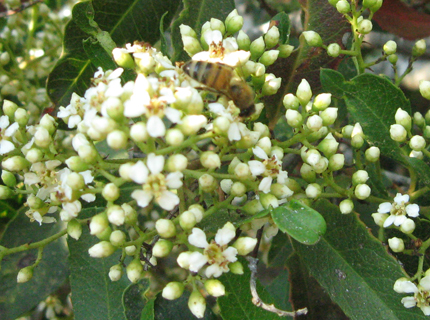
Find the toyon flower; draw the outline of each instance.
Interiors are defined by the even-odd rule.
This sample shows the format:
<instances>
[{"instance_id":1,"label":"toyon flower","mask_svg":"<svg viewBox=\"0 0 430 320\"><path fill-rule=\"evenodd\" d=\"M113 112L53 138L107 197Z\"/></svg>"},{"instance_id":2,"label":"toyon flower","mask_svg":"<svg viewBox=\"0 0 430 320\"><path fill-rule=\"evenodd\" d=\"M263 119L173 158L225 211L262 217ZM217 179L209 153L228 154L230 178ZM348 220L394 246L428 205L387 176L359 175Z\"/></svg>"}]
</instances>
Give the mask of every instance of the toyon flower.
<instances>
[{"instance_id":1,"label":"toyon flower","mask_svg":"<svg viewBox=\"0 0 430 320\"><path fill-rule=\"evenodd\" d=\"M418 306L426 316L430 315L430 275L427 275L420 280L418 285L410 281L405 278L401 278L396 281L394 285L394 290L398 293L413 293L415 296L404 297L401 301L405 308L410 308Z\"/></svg>"},{"instance_id":2,"label":"toyon flower","mask_svg":"<svg viewBox=\"0 0 430 320\"><path fill-rule=\"evenodd\" d=\"M172 210L175 206L179 204L179 197L168 189L177 189L181 187L183 174L178 171L170 173L166 176L160 172L163 170L165 160L163 156L156 156L154 153L148 154L146 166L141 160L137 162L130 171L133 174L130 177L133 181L142 185L142 190L135 190L131 195L137 202L140 207L146 207L154 199L159 206L166 210Z\"/></svg>"},{"instance_id":3,"label":"toyon flower","mask_svg":"<svg viewBox=\"0 0 430 320\"><path fill-rule=\"evenodd\" d=\"M205 273L206 277L218 277L230 270L228 266L231 263L237 261L238 249L227 245L234 238L236 233L235 228L232 223L227 222L224 227L218 230L214 239L208 244L204 231L198 228L193 228L191 233L188 238L189 243L194 246L203 249L203 253L197 251L193 252L185 252L180 254L178 258L178 264L182 267L186 268L193 272L198 272L201 268L207 264L210 265L206 268Z\"/></svg>"},{"instance_id":4,"label":"toyon flower","mask_svg":"<svg viewBox=\"0 0 430 320\"><path fill-rule=\"evenodd\" d=\"M387 202L381 203L378 209L378 213L385 214L390 214L384 222L383 227L386 228L392 225L399 226L403 224L407 220L407 216L412 217L419 217L419 207L417 204L413 204L409 203L409 195L404 195L397 193L393 203Z\"/></svg>"},{"instance_id":5,"label":"toyon flower","mask_svg":"<svg viewBox=\"0 0 430 320\"><path fill-rule=\"evenodd\" d=\"M257 147L252 149L255 156L263 160L264 161L255 160L247 161L251 172L254 177L259 176L264 176L260 183L258 189L263 192L266 193L270 192L270 189L273 181L276 177L278 183L283 184L285 183L288 177L288 173L282 170L282 165L275 155L269 158L265 151L261 148L257 146ZM289 196L293 194L292 190Z\"/></svg>"}]
</instances>

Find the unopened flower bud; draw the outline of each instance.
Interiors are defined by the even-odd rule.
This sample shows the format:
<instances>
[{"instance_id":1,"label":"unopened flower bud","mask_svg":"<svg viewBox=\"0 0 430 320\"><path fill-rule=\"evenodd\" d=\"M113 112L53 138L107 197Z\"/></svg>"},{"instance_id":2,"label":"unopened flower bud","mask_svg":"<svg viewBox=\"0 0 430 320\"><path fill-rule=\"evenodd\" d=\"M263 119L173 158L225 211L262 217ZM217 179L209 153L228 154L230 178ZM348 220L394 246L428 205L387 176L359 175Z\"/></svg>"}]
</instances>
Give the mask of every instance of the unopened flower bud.
<instances>
[{"instance_id":1,"label":"unopened flower bud","mask_svg":"<svg viewBox=\"0 0 430 320\"><path fill-rule=\"evenodd\" d=\"M126 49L122 48L114 48L112 52L113 57L117 65L121 67L126 68L132 69L136 66L133 59Z\"/></svg>"},{"instance_id":2,"label":"unopened flower bud","mask_svg":"<svg viewBox=\"0 0 430 320\"><path fill-rule=\"evenodd\" d=\"M125 243L126 239L126 236L124 232L120 230L114 230L110 235L110 236L109 240L111 244L117 247L121 246Z\"/></svg>"},{"instance_id":3,"label":"unopened flower bud","mask_svg":"<svg viewBox=\"0 0 430 320\"><path fill-rule=\"evenodd\" d=\"M385 213L374 213L373 212L372 217L374 220L375 224L381 227L383 227L383 225L385 221L388 217L389 215Z\"/></svg>"},{"instance_id":4,"label":"unopened flower bud","mask_svg":"<svg viewBox=\"0 0 430 320\"><path fill-rule=\"evenodd\" d=\"M125 213L122 207L118 205L111 205L113 206L109 206L107 210L107 215L109 222L117 226L121 226L125 221Z\"/></svg>"},{"instance_id":5,"label":"unopened flower bud","mask_svg":"<svg viewBox=\"0 0 430 320\"><path fill-rule=\"evenodd\" d=\"M38 127L34 135L35 140L34 141L37 146L41 148L46 148L51 144L52 140L52 139L47 129L46 129L42 127Z\"/></svg>"},{"instance_id":6,"label":"unopened flower bud","mask_svg":"<svg viewBox=\"0 0 430 320\"><path fill-rule=\"evenodd\" d=\"M155 244L152 250L153 257L154 256L158 258L162 258L165 257L169 255L173 247L173 243L170 241L163 239L159 239Z\"/></svg>"},{"instance_id":7,"label":"unopened flower bud","mask_svg":"<svg viewBox=\"0 0 430 320\"><path fill-rule=\"evenodd\" d=\"M354 208L353 200L352 202L350 199L346 199L340 202L342 203L339 204L339 208L342 214L348 214L352 212Z\"/></svg>"},{"instance_id":8,"label":"unopened flower bud","mask_svg":"<svg viewBox=\"0 0 430 320\"><path fill-rule=\"evenodd\" d=\"M365 157L367 161L371 162L375 162L379 160L380 153L380 149L377 147L371 146L373 147L368 148L365 152Z\"/></svg>"},{"instance_id":9,"label":"unopened flower bud","mask_svg":"<svg viewBox=\"0 0 430 320\"><path fill-rule=\"evenodd\" d=\"M96 215L92 217L91 221L89 226L91 235L96 235L102 233L109 225L109 224L106 213L104 212Z\"/></svg>"},{"instance_id":10,"label":"unopened flower bud","mask_svg":"<svg viewBox=\"0 0 430 320\"><path fill-rule=\"evenodd\" d=\"M370 196L371 192L371 188L366 184L358 184L356 187L354 192L357 198L361 200L365 200L366 199Z\"/></svg>"},{"instance_id":11,"label":"unopened flower bud","mask_svg":"<svg viewBox=\"0 0 430 320\"><path fill-rule=\"evenodd\" d=\"M205 116L201 115L187 115L182 119L182 123L180 126L180 128L183 134L188 135L196 134L199 130L207 124L207 119Z\"/></svg>"},{"instance_id":12,"label":"unopened flower bud","mask_svg":"<svg viewBox=\"0 0 430 320\"><path fill-rule=\"evenodd\" d=\"M15 175L10 172L6 170L2 170L1 174L1 178L4 184L9 187L16 187L16 183L17 183Z\"/></svg>"},{"instance_id":13,"label":"unopened flower bud","mask_svg":"<svg viewBox=\"0 0 430 320\"><path fill-rule=\"evenodd\" d=\"M424 138L422 136L416 135L412 137L409 143L409 146L415 151L421 151L426 147L426 143Z\"/></svg>"},{"instance_id":14,"label":"unopened flower bud","mask_svg":"<svg viewBox=\"0 0 430 320\"><path fill-rule=\"evenodd\" d=\"M341 48L339 44L335 43L332 43L328 45L327 50L327 54L332 57L336 58L337 57L340 55Z\"/></svg>"},{"instance_id":15,"label":"unopened flower bud","mask_svg":"<svg viewBox=\"0 0 430 320\"><path fill-rule=\"evenodd\" d=\"M148 139L148 135L149 136L147 131L146 124L143 122L138 122L134 124L133 124L130 129L130 138L134 140L132 141L139 142L144 142Z\"/></svg>"},{"instance_id":16,"label":"unopened flower bud","mask_svg":"<svg viewBox=\"0 0 430 320\"><path fill-rule=\"evenodd\" d=\"M134 260L130 262L128 266L126 267L126 271L128 279L133 283L139 282L137 281L141 279L143 272L143 267L140 260L136 259L134 259Z\"/></svg>"},{"instance_id":17,"label":"unopened flower bud","mask_svg":"<svg viewBox=\"0 0 430 320\"><path fill-rule=\"evenodd\" d=\"M118 187L113 183L109 183L105 185L102 191L102 195L105 199L105 200L113 202L114 201L118 199L120 195L120 191Z\"/></svg>"},{"instance_id":18,"label":"unopened flower bud","mask_svg":"<svg viewBox=\"0 0 430 320\"><path fill-rule=\"evenodd\" d=\"M331 94L329 93L323 93L316 96L313 103L314 108L318 111L322 111L326 109L331 103Z\"/></svg>"},{"instance_id":19,"label":"unopened flower bud","mask_svg":"<svg viewBox=\"0 0 430 320\"><path fill-rule=\"evenodd\" d=\"M166 238L170 238L175 236L176 234L176 228L172 220L166 219L158 219L155 225L157 232L161 237Z\"/></svg>"},{"instance_id":20,"label":"unopened flower bud","mask_svg":"<svg viewBox=\"0 0 430 320\"><path fill-rule=\"evenodd\" d=\"M300 103L299 99L295 96L292 94L290 93L285 95L283 100L283 104L286 109L289 109L298 110Z\"/></svg>"},{"instance_id":21,"label":"unopened flower bud","mask_svg":"<svg viewBox=\"0 0 430 320\"><path fill-rule=\"evenodd\" d=\"M2 161L2 168L12 172L18 172L23 170L29 167L30 163L24 158L20 156L13 156Z\"/></svg>"},{"instance_id":22,"label":"unopened flower bud","mask_svg":"<svg viewBox=\"0 0 430 320\"><path fill-rule=\"evenodd\" d=\"M305 191L308 198L314 199L318 197L322 192L322 189L320 185L316 183L312 183L308 185Z\"/></svg>"},{"instance_id":23,"label":"unopened flower bud","mask_svg":"<svg viewBox=\"0 0 430 320\"><path fill-rule=\"evenodd\" d=\"M285 44L278 46L279 53L279 57L282 58L288 58L290 56L294 49L294 46Z\"/></svg>"},{"instance_id":24,"label":"unopened flower bud","mask_svg":"<svg viewBox=\"0 0 430 320\"><path fill-rule=\"evenodd\" d=\"M69 236L78 241L82 233L82 225L76 220L78 219L71 219L67 224L67 232Z\"/></svg>"},{"instance_id":25,"label":"unopened flower bud","mask_svg":"<svg viewBox=\"0 0 430 320\"><path fill-rule=\"evenodd\" d=\"M113 265L110 269L109 274L108 274L111 281L118 281L121 279L123 272L122 266L119 264L115 265Z\"/></svg>"},{"instance_id":26,"label":"unopened flower bud","mask_svg":"<svg viewBox=\"0 0 430 320\"><path fill-rule=\"evenodd\" d=\"M85 171L89 169L88 165L84 162L82 160L79 156L72 156L65 161L66 164L72 171L79 172ZM32 150L34 150L30 148L29 152ZM37 149L35 149L35 150L39 150Z\"/></svg>"},{"instance_id":27,"label":"unopened flower bud","mask_svg":"<svg viewBox=\"0 0 430 320\"><path fill-rule=\"evenodd\" d=\"M126 149L128 140L128 137L126 133L121 130L114 130L107 135L107 143L109 147L115 150L124 149Z\"/></svg>"},{"instance_id":28,"label":"unopened flower bud","mask_svg":"<svg viewBox=\"0 0 430 320\"><path fill-rule=\"evenodd\" d=\"M336 153L336 152L338 148L339 144L332 135L331 133L325 137L318 145L318 150L324 153L325 156L329 158Z\"/></svg>"},{"instance_id":29,"label":"unopened flower bud","mask_svg":"<svg viewBox=\"0 0 430 320\"><path fill-rule=\"evenodd\" d=\"M1 200L5 200L11 198L13 196L13 192L8 187L1 185L0 186L0 198Z\"/></svg>"},{"instance_id":30,"label":"unopened flower bud","mask_svg":"<svg viewBox=\"0 0 430 320\"><path fill-rule=\"evenodd\" d=\"M219 155L212 151L206 151L201 154L200 159L202 166L208 169L212 169L219 168L221 165L221 160L219 156Z\"/></svg>"},{"instance_id":31,"label":"unopened flower bud","mask_svg":"<svg viewBox=\"0 0 430 320\"><path fill-rule=\"evenodd\" d=\"M272 74L268 74L263 85L261 92L264 96L276 94L281 85L282 80L281 78L277 78Z\"/></svg>"},{"instance_id":32,"label":"unopened flower bud","mask_svg":"<svg viewBox=\"0 0 430 320\"><path fill-rule=\"evenodd\" d=\"M412 51L412 56L417 57L418 57L424 54L426 50L426 43L424 39L422 39L418 41L414 44ZM381 1L383 0L379 0Z\"/></svg>"},{"instance_id":33,"label":"unopened flower bud","mask_svg":"<svg viewBox=\"0 0 430 320\"><path fill-rule=\"evenodd\" d=\"M249 50L250 50L251 54L251 59L255 61L256 60L262 55L265 50L265 43L263 38L262 36L251 42Z\"/></svg>"},{"instance_id":34,"label":"unopened flower bud","mask_svg":"<svg viewBox=\"0 0 430 320\"><path fill-rule=\"evenodd\" d=\"M225 21L225 24L227 32L232 35L241 30L243 26L244 20L242 16L238 15L237 10L235 9L228 15Z\"/></svg>"},{"instance_id":35,"label":"unopened flower bud","mask_svg":"<svg viewBox=\"0 0 430 320\"><path fill-rule=\"evenodd\" d=\"M246 214L253 215L262 211L264 208L259 200L255 199L246 203L242 208L245 212Z\"/></svg>"},{"instance_id":36,"label":"unopened flower bud","mask_svg":"<svg viewBox=\"0 0 430 320\"><path fill-rule=\"evenodd\" d=\"M9 100L4 100L3 103L3 113L9 117L9 119L13 119L15 113L18 108L18 105L15 103Z\"/></svg>"},{"instance_id":37,"label":"unopened flower bud","mask_svg":"<svg viewBox=\"0 0 430 320\"><path fill-rule=\"evenodd\" d=\"M332 125L336 120L338 115L338 108L330 107L321 112L320 113L320 117L321 117L323 121L323 125L326 126Z\"/></svg>"},{"instance_id":38,"label":"unopened flower bud","mask_svg":"<svg viewBox=\"0 0 430 320\"><path fill-rule=\"evenodd\" d=\"M397 49L397 43L391 39L384 44L383 49L385 53L386 54L388 55L395 54Z\"/></svg>"},{"instance_id":39,"label":"unopened flower bud","mask_svg":"<svg viewBox=\"0 0 430 320\"><path fill-rule=\"evenodd\" d=\"M108 241L102 241L92 246L88 251L90 256L94 258L104 258L109 256L115 252L116 248Z\"/></svg>"},{"instance_id":40,"label":"unopened flower bud","mask_svg":"<svg viewBox=\"0 0 430 320\"><path fill-rule=\"evenodd\" d=\"M186 169L188 164L188 160L184 155L180 154L175 154L171 156L167 159L166 166L167 171L171 172L182 171Z\"/></svg>"},{"instance_id":41,"label":"unopened flower bud","mask_svg":"<svg viewBox=\"0 0 430 320\"><path fill-rule=\"evenodd\" d=\"M67 177L66 183L71 189L75 191L83 189L85 186L85 182L84 177L80 174L76 172L71 172Z\"/></svg>"},{"instance_id":42,"label":"unopened flower bud","mask_svg":"<svg viewBox=\"0 0 430 320\"><path fill-rule=\"evenodd\" d=\"M239 255L245 256L246 255L253 251L257 243L257 239L249 237L239 237L234 243L232 246L237 249Z\"/></svg>"},{"instance_id":43,"label":"unopened flower bud","mask_svg":"<svg viewBox=\"0 0 430 320\"><path fill-rule=\"evenodd\" d=\"M269 49L277 45L279 41L280 35L279 29L275 26L272 26L267 32L264 36L264 40L266 45L266 48Z\"/></svg>"},{"instance_id":44,"label":"unopened flower bud","mask_svg":"<svg viewBox=\"0 0 430 320\"><path fill-rule=\"evenodd\" d=\"M165 138L167 143L171 146L179 146L183 143L184 139L184 135L181 130L174 128L172 129L168 129L166 132Z\"/></svg>"},{"instance_id":45,"label":"unopened flower bud","mask_svg":"<svg viewBox=\"0 0 430 320\"><path fill-rule=\"evenodd\" d=\"M368 19L364 19L358 23L358 32L362 34L369 34L373 27L372 22Z\"/></svg>"},{"instance_id":46,"label":"unopened flower bud","mask_svg":"<svg viewBox=\"0 0 430 320\"><path fill-rule=\"evenodd\" d=\"M41 119L39 123L41 127L45 128L49 133L51 135L55 132L57 125L56 121L55 120L51 115L47 114L45 114Z\"/></svg>"},{"instance_id":47,"label":"unopened flower bud","mask_svg":"<svg viewBox=\"0 0 430 320\"><path fill-rule=\"evenodd\" d=\"M260 194L260 201L264 209L275 208L277 208L279 205L277 198L272 194L270 193L264 193Z\"/></svg>"},{"instance_id":48,"label":"unopened flower bud","mask_svg":"<svg viewBox=\"0 0 430 320\"><path fill-rule=\"evenodd\" d=\"M397 142L403 142L405 141L407 136L407 132L403 126L399 124L395 124L390 126L390 133L391 139L392 139Z\"/></svg>"},{"instance_id":49,"label":"unopened flower bud","mask_svg":"<svg viewBox=\"0 0 430 320\"><path fill-rule=\"evenodd\" d=\"M321 129L323 125L323 121L321 117L317 115L313 115L313 116L308 117L306 124L306 125L311 131L315 132Z\"/></svg>"},{"instance_id":50,"label":"unopened flower bud","mask_svg":"<svg viewBox=\"0 0 430 320\"><path fill-rule=\"evenodd\" d=\"M198 180L199 182L199 186L203 192L205 192L209 193L215 190L217 186L217 182L215 178L212 175L208 174L203 174Z\"/></svg>"},{"instance_id":51,"label":"unopened flower bud","mask_svg":"<svg viewBox=\"0 0 430 320\"><path fill-rule=\"evenodd\" d=\"M240 50L249 51L251 42L250 39L246 33L241 30L240 30L237 37L237 43Z\"/></svg>"},{"instance_id":52,"label":"unopened flower bud","mask_svg":"<svg viewBox=\"0 0 430 320\"><path fill-rule=\"evenodd\" d=\"M315 182L316 180L316 174L312 167L309 164L305 163L301 166L300 170L300 174L305 181L311 183Z\"/></svg>"},{"instance_id":53,"label":"unopened flower bud","mask_svg":"<svg viewBox=\"0 0 430 320\"><path fill-rule=\"evenodd\" d=\"M125 253L129 256L134 256L136 252L137 249L136 246L133 245L125 247Z\"/></svg>"},{"instance_id":54,"label":"unopened flower bud","mask_svg":"<svg viewBox=\"0 0 430 320\"><path fill-rule=\"evenodd\" d=\"M191 57L197 53L203 51L203 49L200 44L200 43L196 38L189 36L182 36L182 40L184 45L184 49L188 54Z\"/></svg>"},{"instance_id":55,"label":"unopened flower bud","mask_svg":"<svg viewBox=\"0 0 430 320\"><path fill-rule=\"evenodd\" d=\"M328 163L329 163L328 159L325 157L321 157L319 161L313 166L312 167L315 172L320 174L324 172L328 167Z\"/></svg>"},{"instance_id":56,"label":"unopened flower bud","mask_svg":"<svg viewBox=\"0 0 430 320\"><path fill-rule=\"evenodd\" d=\"M353 174L352 179L353 185L364 184L369 179L369 175L368 175L367 171L363 170L358 170Z\"/></svg>"},{"instance_id":57,"label":"unopened flower bud","mask_svg":"<svg viewBox=\"0 0 430 320\"><path fill-rule=\"evenodd\" d=\"M244 272L242 263L239 261L235 261L237 262L231 263L229 265L230 272L234 273L232 274L242 275Z\"/></svg>"},{"instance_id":58,"label":"unopened flower bud","mask_svg":"<svg viewBox=\"0 0 430 320\"><path fill-rule=\"evenodd\" d=\"M265 51L259 59L258 61L267 67L268 66L272 65L277 59L279 54L279 50L268 50L270 51Z\"/></svg>"},{"instance_id":59,"label":"unopened flower bud","mask_svg":"<svg viewBox=\"0 0 430 320\"><path fill-rule=\"evenodd\" d=\"M398 55L396 54L392 54L388 56L387 59L392 65L396 65L396 64L398 60Z\"/></svg>"},{"instance_id":60,"label":"unopened flower bud","mask_svg":"<svg viewBox=\"0 0 430 320\"><path fill-rule=\"evenodd\" d=\"M3 66L7 65L10 61L10 56L8 52L6 51L7 52L2 52L0 55L0 64Z\"/></svg>"},{"instance_id":61,"label":"unopened flower bud","mask_svg":"<svg viewBox=\"0 0 430 320\"><path fill-rule=\"evenodd\" d=\"M162 297L168 300L174 300L179 298L182 296L184 289L184 284L179 282L169 282L164 288L162 291Z\"/></svg>"},{"instance_id":62,"label":"unopened flower bud","mask_svg":"<svg viewBox=\"0 0 430 320\"><path fill-rule=\"evenodd\" d=\"M395 117L396 124L399 124L403 126L406 130L410 130L411 129L412 121L411 116L405 111L400 108L398 108L396 112Z\"/></svg>"},{"instance_id":63,"label":"unopened flower bud","mask_svg":"<svg viewBox=\"0 0 430 320\"><path fill-rule=\"evenodd\" d=\"M296 110L292 109L288 109L286 112L286 117L288 125L289 125L293 128L298 128L302 126L303 122L303 116Z\"/></svg>"},{"instance_id":64,"label":"unopened flower bud","mask_svg":"<svg viewBox=\"0 0 430 320\"><path fill-rule=\"evenodd\" d=\"M430 100L430 81L421 80L419 84L419 90L422 96L427 99Z\"/></svg>"},{"instance_id":65,"label":"unopened flower bud","mask_svg":"<svg viewBox=\"0 0 430 320\"><path fill-rule=\"evenodd\" d=\"M298 87L296 92L296 96L302 106L306 106L310 100L312 96L312 92L309 83L304 79L302 79L302 80Z\"/></svg>"},{"instance_id":66,"label":"unopened flower bud","mask_svg":"<svg viewBox=\"0 0 430 320\"><path fill-rule=\"evenodd\" d=\"M302 35L305 39L308 45L312 47L320 47L322 44L322 40L320 35L314 31L305 31L301 33L303 34Z\"/></svg>"},{"instance_id":67,"label":"unopened flower bud","mask_svg":"<svg viewBox=\"0 0 430 320\"><path fill-rule=\"evenodd\" d=\"M336 7L337 11L342 14L348 14L351 10L351 8L349 2L345 0L339 0L338 2L337 0Z\"/></svg>"},{"instance_id":68,"label":"unopened flower bud","mask_svg":"<svg viewBox=\"0 0 430 320\"><path fill-rule=\"evenodd\" d=\"M236 197L241 197L246 193L247 189L245 185L243 183L239 182L234 182L231 188L231 194Z\"/></svg>"},{"instance_id":69,"label":"unopened flower bud","mask_svg":"<svg viewBox=\"0 0 430 320\"><path fill-rule=\"evenodd\" d=\"M355 135L357 136L353 136L351 140L351 144L355 149L359 149L363 146L364 142L364 140L363 136L359 135Z\"/></svg>"},{"instance_id":70,"label":"unopened flower bud","mask_svg":"<svg viewBox=\"0 0 430 320\"><path fill-rule=\"evenodd\" d=\"M205 212L204 208L199 204L194 204L190 206L189 205L188 211L190 211L194 214L196 218L196 222L198 223L202 220L204 212Z\"/></svg>"},{"instance_id":71,"label":"unopened flower bud","mask_svg":"<svg viewBox=\"0 0 430 320\"><path fill-rule=\"evenodd\" d=\"M402 239L395 237L388 239L388 243L390 248L393 252L400 253L398 252L403 252L405 248L404 246L404 242Z\"/></svg>"},{"instance_id":72,"label":"unopened flower bud","mask_svg":"<svg viewBox=\"0 0 430 320\"><path fill-rule=\"evenodd\" d=\"M179 215L179 223L182 229L186 231L191 230L196 224L197 223L196 218L193 212L189 211L184 211L183 213Z\"/></svg>"},{"instance_id":73,"label":"unopened flower bud","mask_svg":"<svg viewBox=\"0 0 430 320\"><path fill-rule=\"evenodd\" d=\"M96 162L98 154L94 147L89 145L80 145L77 151L79 156L84 162L88 164L92 164Z\"/></svg>"},{"instance_id":74,"label":"unopened flower bud","mask_svg":"<svg viewBox=\"0 0 430 320\"><path fill-rule=\"evenodd\" d=\"M19 270L17 277L17 283L24 283L29 281L33 276L33 271L34 267L32 266L28 266Z\"/></svg>"},{"instance_id":75,"label":"unopened flower bud","mask_svg":"<svg viewBox=\"0 0 430 320\"><path fill-rule=\"evenodd\" d=\"M204 285L206 290L208 293L209 294L214 297L219 297L225 295L225 287L221 282L221 281L214 279L210 279L206 281L205 281Z\"/></svg>"},{"instance_id":76,"label":"unopened flower bud","mask_svg":"<svg viewBox=\"0 0 430 320\"><path fill-rule=\"evenodd\" d=\"M189 298L188 303L188 307L195 317L199 318L203 318L206 308L206 301L205 299L197 289L194 289Z\"/></svg>"},{"instance_id":77,"label":"unopened flower bud","mask_svg":"<svg viewBox=\"0 0 430 320\"><path fill-rule=\"evenodd\" d=\"M415 227L415 222L411 219L407 218L400 226L400 231L406 234L410 234L414 232L416 225Z\"/></svg>"},{"instance_id":78,"label":"unopened flower bud","mask_svg":"<svg viewBox=\"0 0 430 320\"><path fill-rule=\"evenodd\" d=\"M15 112L14 116L15 120L20 126L21 127L25 127L28 123L30 115L29 114L26 110L22 108L18 108Z\"/></svg>"},{"instance_id":79,"label":"unopened flower bud","mask_svg":"<svg viewBox=\"0 0 430 320\"><path fill-rule=\"evenodd\" d=\"M413 118L414 124L418 126L418 127L422 127L425 126L425 120L423 116L420 112L415 112L413 116Z\"/></svg>"},{"instance_id":80,"label":"unopened flower bud","mask_svg":"<svg viewBox=\"0 0 430 320\"><path fill-rule=\"evenodd\" d=\"M27 153L25 156L26 160L27 160L32 163L40 162L43 158L43 152L38 148L31 148ZM67 165L67 161L66 159L66 163ZM78 170L73 170L76 171Z\"/></svg>"},{"instance_id":81,"label":"unopened flower bud","mask_svg":"<svg viewBox=\"0 0 430 320\"><path fill-rule=\"evenodd\" d=\"M342 154L335 154L329 158L329 162L328 166L329 170L334 171L336 171L342 169L344 165L345 161L345 156Z\"/></svg>"}]
</instances>

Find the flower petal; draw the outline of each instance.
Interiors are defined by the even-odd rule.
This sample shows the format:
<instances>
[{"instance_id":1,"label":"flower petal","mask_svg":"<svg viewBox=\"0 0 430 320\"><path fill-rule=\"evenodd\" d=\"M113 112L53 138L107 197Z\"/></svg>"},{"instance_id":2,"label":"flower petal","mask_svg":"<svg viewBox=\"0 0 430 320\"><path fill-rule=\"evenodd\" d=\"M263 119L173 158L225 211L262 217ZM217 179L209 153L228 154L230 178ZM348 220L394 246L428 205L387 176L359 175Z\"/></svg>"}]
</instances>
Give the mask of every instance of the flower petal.
<instances>
[{"instance_id":1,"label":"flower petal","mask_svg":"<svg viewBox=\"0 0 430 320\"><path fill-rule=\"evenodd\" d=\"M198 272L207 262L208 261L207 257L199 252L194 252L190 254L189 259L189 270L193 272Z\"/></svg>"},{"instance_id":2,"label":"flower petal","mask_svg":"<svg viewBox=\"0 0 430 320\"><path fill-rule=\"evenodd\" d=\"M208 266L205 271L205 274L207 278L211 278L212 277L216 278L222 275L223 271L219 264L211 264L213 265Z\"/></svg>"},{"instance_id":3,"label":"flower petal","mask_svg":"<svg viewBox=\"0 0 430 320\"><path fill-rule=\"evenodd\" d=\"M199 248L205 248L209 245L206 239L206 234L201 229L197 228L193 228L192 231L192 232L188 237L188 241L190 244L195 246Z\"/></svg>"},{"instance_id":4,"label":"flower petal","mask_svg":"<svg viewBox=\"0 0 430 320\"><path fill-rule=\"evenodd\" d=\"M147 166L151 173L155 175L161 173L162 169L163 171L164 163L164 157L161 155L157 156L153 153L152 153L148 155L147 162Z\"/></svg>"},{"instance_id":5,"label":"flower petal","mask_svg":"<svg viewBox=\"0 0 430 320\"><path fill-rule=\"evenodd\" d=\"M142 190L136 190L132 192L131 197L137 201L137 203L139 206L144 208L145 207L149 204L153 197L152 193Z\"/></svg>"},{"instance_id":6,"label":"flower petal","mask_svg":"<svg viewBox=\"0 0 430 320\"><path fill-rule=\"evenodd\" d=\"M416 204L410 204L406 206L406 212L408 216L413 217L418 217L419 215L419 209L420 209L418 205Z\"/></svg>"},{"instance_id":7,"label":"flower petal","mask_svg":"<svg viewBox=\"0 0 430 320\"><path fill-rule=\"evenodd\" d=\"M161 193L161 194L156 200L157 204L164 209L169 211L174 209L175 206L179 204L180 201L178 196L172 192L166 190Z\"/></svg>"},{"instance_id":8,"label":"flower petal","mask_svg":"<svg viewBox=\"0 0 430 320\"><path fill-rule=\"evenodd\" d=\"M377 213L390 213L392 207L392 203L388 202L385 202L380 204L377 211L379 212Z\"/></svg>"}]
</instances>

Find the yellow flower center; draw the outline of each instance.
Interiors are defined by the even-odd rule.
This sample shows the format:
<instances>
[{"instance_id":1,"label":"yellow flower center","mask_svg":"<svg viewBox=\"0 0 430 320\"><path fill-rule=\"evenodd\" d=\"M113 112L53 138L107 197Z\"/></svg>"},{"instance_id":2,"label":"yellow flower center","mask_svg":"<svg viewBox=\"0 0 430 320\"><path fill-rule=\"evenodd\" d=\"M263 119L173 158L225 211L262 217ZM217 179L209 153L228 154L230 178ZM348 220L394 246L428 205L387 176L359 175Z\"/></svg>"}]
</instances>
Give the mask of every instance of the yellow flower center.
<instances>
[{"instance_id":1,"label":"yellow flower center","mask_svg":"<svg viewBox=\"0 0 430 320\"><path fill-rule=\"evenodd\" d=\"M263 161L263 163L266 167L266 169L264 173L263 172L263 176L268 177L277 177L277 176L281 170L281 165L279 161L277 160L275 156L272 156L272 157L268 159Z\"/></svg>"},{"instance_id":2,"label":"yellow flower center","mask_svg":"<svg viewBox=\"0 0 430 320\"><path fill-rule=\"evenodd\" d=\"M393 203L390 213L391 215L400 216L405 215L406 213L405 205L403 201L402 200L401 204L395 203Z\"/></svg>"},{"instance_id":3,"label":"yellow flower center","mask_svg":"<svg viewBox=\"0 0 430 320\"><path fill-rule=\"evenodd\" d=\"M221 246L217 244L213 239L210 244L206 247L204 251L204 255L208 258L208 263L211 264L217 264L221 266L221 267L225 266L230 262L223 256L223 252L227 247L227 245Z\"/></svg>"},{"instance_id":4,"label":"yellow flower center","mask_svg":"<svg viewBox=\"0 0 430 320\"><path fill-rule=\"evenodd\" d=\"M209 47L209 54L210 58L222 58L224 57L225 49L223 46L223 44L221 40L217 45L215 42L212 42Z\"/></svg>"},{"instance_id":5,"label":"yellow flower center","mask_svg":"<svg viewBox=\"0 0 430 320\"><path fill-rule=\"evenodd\" d=\"M159 173L157 174L153 174L149 176L144 186L143 185L143 190L152 193L155 198L157 198L161 196L162 192L167 190L166 181L165 182L165 177L163 174Z\"/></svg>"}]
</instances>

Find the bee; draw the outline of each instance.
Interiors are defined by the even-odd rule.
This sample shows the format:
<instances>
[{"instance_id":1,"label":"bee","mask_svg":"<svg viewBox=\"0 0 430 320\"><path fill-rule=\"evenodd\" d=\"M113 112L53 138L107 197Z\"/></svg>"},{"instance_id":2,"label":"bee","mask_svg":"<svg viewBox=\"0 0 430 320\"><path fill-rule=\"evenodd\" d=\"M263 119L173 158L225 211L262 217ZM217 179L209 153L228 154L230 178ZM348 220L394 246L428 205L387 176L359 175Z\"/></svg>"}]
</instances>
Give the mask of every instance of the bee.
<instances>
[{"instance_id":1,"label":"bee","mask_svg":"<svg viewBox=\"0 0 430 320\"><path fill-rule=\"evenodd\" d=\"M253 89L243 80L236 76L233 67L220 63L214 63L202 61L189 61L183 65L184 72L193 79L199 82L208 88L209 91L220 93L233 101L236 106L241 110L239 115L242 117L247 117L253 114L255 111L254 99L255 95Z\"/></svg>"}]
</instances>

